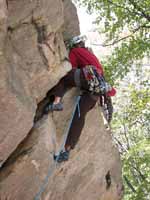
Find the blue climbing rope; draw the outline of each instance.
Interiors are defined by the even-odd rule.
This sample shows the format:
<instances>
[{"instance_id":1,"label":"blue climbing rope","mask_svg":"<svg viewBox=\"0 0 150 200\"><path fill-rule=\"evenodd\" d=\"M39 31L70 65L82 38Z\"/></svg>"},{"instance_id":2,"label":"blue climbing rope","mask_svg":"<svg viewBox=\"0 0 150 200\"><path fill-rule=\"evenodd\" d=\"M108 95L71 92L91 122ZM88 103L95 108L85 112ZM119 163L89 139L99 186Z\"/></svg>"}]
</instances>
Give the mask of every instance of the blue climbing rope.
<instances>
[{"instance_id":1,"label":"blue climbing rope","mask_svg":"<svg viewBox=\"0 0 150 200\"><path fill-rule=\"evenodd\" d=\"M78 115L79 119L81 115L80 110L80 105L79 104L80 98L77 105L78 111ZM81 96L80 97L81 99Z\"/></svg>"},{"instance_id":2,"label":"blue climbing rope","mask_svg":"<svg viewBox=\"0 0 150 200\"><path fill-rule=\"evenodd\" d=\"M81 97L82 96L77 96L74 106L71 118L69 122L69 125L68 125L66 130L65 131L63 142L61 146L59 152L58 150L59 154L64 148L68 135L69 131L71 127L72 123L76 110L77 108L78 110L78 115L80 118L80 108L79 104Z\"/></svg>"},{"instance_id":3,"label":"blue climbing rope","mask_svg":"<svg viewBox=\"0 0 150 200\"><path fill-rule=\"evenodd\" d=\"M39 192L35 195L34 200L40 200L41 198L42 193L45 191L47 185L48 183L50 175L51 176L53 172L56 167L56 163L55 162L51 165L49 166L51 167L49 167L47 175L44 180L40 188Z\"/></svg>"},{"instance_id":4,"label":"blue climbing rope","mask_svg":"<svg viewBox=\"0 0 150 200\"><path fill-rule=\"evenodd\" d=\"M63 150L67 139L70 128L72 124L73 119L77 108L78 110L78 117L80 117L80 108L79 104L81 97L82 96L78 96L76 99L72 114L71 118L69 122L69 125L68 125L64 135L63 141L60 148L59 153ZM45 178L42 185L41 186L39 192L35 195L34 200L40 200L41 198L42 193L44 192L48 183L49 179L50 175L51 176L57 165L57 159L56 157L56 162L55 162L51 165L50 166L48 170L47 176Z\"/></svg>"}]
</instances>

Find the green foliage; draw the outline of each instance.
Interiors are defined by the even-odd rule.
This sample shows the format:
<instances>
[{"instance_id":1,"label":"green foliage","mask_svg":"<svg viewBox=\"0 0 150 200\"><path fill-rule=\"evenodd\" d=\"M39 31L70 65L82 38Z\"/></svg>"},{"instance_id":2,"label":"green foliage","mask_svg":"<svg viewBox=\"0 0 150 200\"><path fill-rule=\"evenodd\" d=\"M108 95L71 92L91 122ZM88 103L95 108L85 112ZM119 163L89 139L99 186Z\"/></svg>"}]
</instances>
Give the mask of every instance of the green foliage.
<instances>
[{"instance_id":1,"label":"green foliage","mask_svg":"<svg viewBox=\"0 0 150 200\"><path fill-rule=\"evenodd\" d=\"M113 137L118 146L121 156L123 164L123 173L125 188L125 193L124 200L150 200L150 79L150 67L145 67L142 64L143 58L148 58L150 55L150 1L148 0L75 0L86 7L89 13L96 13L97 17L95 23L98 27L98 31L106 36L106 40L103 46L109 47L113 46L113 53L104 60L102 62L105 69L105 76L111 84L115 84L118 88L117 96L114 100L114 106L115 110L112 123Z\"/></svg>"},{"instance_id":2,"label":"green foliage","mask_svg":"<svg viewBox=\"0 0 150 200\"><path fill-rule=\"evenodd\" d=\"M136 66L132 72L128 73L126 78L123 79L122 84L120 82L120 88L119 93L114 102L115 111L113 120L112 127L114 134L114 138L117 144L120 151L123 164L123 173L125 189L125 193L124 200L148 200L150 197L150 164L149 166L150 160L150 101L150 83L149 79L150 75L150 70L148 67L140 66L142 67Z\"/></svg>"},{"instance_id":3,"label":"green foliage","mask_svg":"<svg viewBox=\"0 0 150 200\"><path fill-rule=\"evenodd\" d=\"M124 200L132 199L133 200L141 199L142 200L147 200L149 196L150 192L149 183L150 185L150 164L149 166L150 160L150 140L145 140L143 139L128 151L125 155L123 159L123 173L126 178L127 176L134 188L135 192L132 191L130 187L129 189L126 185L126 194L124 198Z\"/></svg>"},{"instance_id":4,"label":"green foliage","mask_svg":"<svg viewBox=\"0 0 150 200\"><path fill-rule=\"evenodd\" d=\"M104 33L106 37L105 46L109 46L114 45L114 51L112 55L104 61L105 64L106 76L111 77L112 82L118 78L123 78L127 73L130 69L131 66L135 61L140 60L145 56L149 56L150 54L150 8L150 1L148 0L88 0L75 0L86 7L89 13L93 13L93 12L97 14L97 18L95 22L100 28L98 28L100 33Z\"/></svg>"},{"instance_id":5,"label":"green foliage","mask_svg":"<svg viewBox=\"0 0 150 200\"><path fill-rule=\"evenodd\" d=\"M143 40L139 38L130 40L128 43L125 41L118 47L119 46L115 47L115 48L112 54L108 59L107 57L105 62L104 60L103 63L105 68L106 76L107 78L108 76L112 83L115 83L115 80L118 78L122 79L130 70L130 69L135 62L142 60L143 57L146 56L146 52L148 54L150 50L150 47L146 44L148 44L147 40Z\"/></svg>"}]
</instances>

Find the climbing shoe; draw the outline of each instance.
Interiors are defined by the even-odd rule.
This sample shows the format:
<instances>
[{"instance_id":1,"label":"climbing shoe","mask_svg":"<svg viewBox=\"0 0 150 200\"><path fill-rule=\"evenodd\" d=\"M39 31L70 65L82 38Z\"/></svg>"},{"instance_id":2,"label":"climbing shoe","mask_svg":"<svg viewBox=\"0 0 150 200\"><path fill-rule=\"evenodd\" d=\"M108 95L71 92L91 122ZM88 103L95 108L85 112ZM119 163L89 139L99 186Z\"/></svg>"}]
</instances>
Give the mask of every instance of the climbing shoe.
<instances>
[{"instance_id":1,"label":"climbing shoe","mask_svg":"<svg viewBox=\"0 0 150 200\"><path fill-rule=\"evenodd\" d=\"M58 154L60 155L54 155L54 160L59 163L63 162L64 161L68 161L69 157L69 151L62 151Z\"/></svg>"},{"instance_id":2,"label":"climbing shoe","mask_svg":"<svg viewBox=\"0 0 150 200\"><path fill-rule=\"evenodd\" d=\"M57 111L62 111L63 109L63 104L61 103L57 103L59 104L50 104L46 106L44 110L44 114L48 114L48 112Z\"/></svg>"}]
</instances>

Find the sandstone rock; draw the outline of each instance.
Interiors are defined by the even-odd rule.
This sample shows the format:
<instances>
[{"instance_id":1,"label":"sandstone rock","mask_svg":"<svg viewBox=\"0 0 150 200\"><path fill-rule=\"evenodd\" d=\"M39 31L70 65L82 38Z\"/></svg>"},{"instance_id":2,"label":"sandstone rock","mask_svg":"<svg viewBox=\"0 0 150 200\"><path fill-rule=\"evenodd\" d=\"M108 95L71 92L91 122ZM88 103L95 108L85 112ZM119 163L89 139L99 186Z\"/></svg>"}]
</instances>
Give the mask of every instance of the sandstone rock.
<instances>
[{"instance_id":1,"label":"sandstone rock","mask_svg":"<svg viewBox=\"0 0 150 200\"><path fill-rule=\"evenodd\" d=\"M49 170L50 165L54 166L53 165L54 138L55 136L55 127L50 117L48 118L44 118L43 120L39 121L35 128L31 131L29 135L23 143L19 145L18 149L14 153L4 166L0 173L0 199L17 200L33 200L36 195L39 191Z\"/></svg>"},{"instance_id":2,"label":"sandstone rock","mask_svg":"<svg viewBox=\"0 0 150 200\"><path fill-rule=\"evenodd\" d=\"M5 0L1 0L0 3L0 58L2 55L2 50L4 42L4 39L6 35L7 27L7 7L6 2Z\"/></svg>"},{"instance_id":3,"label":"sandstone rock","mask_svg":"<svg viewBox=\"0 0 150 200\"><path fill-rule=\"evenodd\" d=\"M16 0L10 1L12 0L8 0L8 8L9 12L8 25L13 28L17 28L24 23L31 23L33 19L34 20L39 24L42 25L47 25L51 28L51 32L55 32L58 31L63 24L64 23L64 19L63 15L64 15L63 9L63 5L61 0L54 0L56 1L48 0L50 1L44 0L21 0L23 1Z\"/></svg>"},{"instance_id":4,"label":"sandstone rock","mask_svg":"<svg viewBox=\"0 0 150 200\"><path fill-rule=\"evenodd\" d=\"M25 138L29 131L32 127L33 123L34 113L36 109L36 105L35 102L29 94L27 87L25 87L27 78L25 75L23 80L23 73L13 59L12 54L12 50L13 49L9 48L6 53L4 49L3 53L5 56L2 60L0 67L0 72L1 70L0 77L1 82L0 99L0 152L0 156L1 164L7 159L11 152L13 152L20 142L21 141Z\"/></svg>"},{"instance_id":5,"label":"sandstone rock","mask_svg":"<svg viewBox=\"0 0 150 200\"><path fill-rule=\"evenodd\" d=\"M1 12L0 22L2 25L2 30L0 33L1 44L0 45L0 88L1 86L0 95L1 102L0 107L0 128L1 132L0 137L0 161L2 165L5 161L18 145L27 135L32 127L37 104L46 96L46 94L66 73L71 67L69 63L65 59L67 55L66 49L63 41L62 30L62 26L64 22L63 4L61 0L51 1L34 1L26 0L21 1L17 0L13 1L8 1L8 11L5 1L1 1L0 14ZM46 27L46 33L40 33L41 27ZM40 34L45 34L43 40L39 42Z\"/></svg>"},{"instance_id":6,"label":"sandstone rock","mask_svg":"<svg viewBox=\"0 0 150 200\"><path fill-rule=\"evenodd\" d=\"M33 124L32 120L34 116L34 115L31 111L26 108L26 105L23 105L17 97L16 99L16 95L5 90L1 90L1 94L0 113L0 122L1 120L0 127L0 157L1 165L3 164L10 154L10 153L14 151L20 142L24 139L31 128Z\"/></svg>"},{"instance_id":7,"label":"sandstone rock","mask_svg":"<svg viewBox=\"0 0 150 200\"><path fill-rule=\"evenodd\" d=\"M15 60L15 64L20 66L24 73L22 79L26 76L28 77L28 81L26 81L26 87L28 87L30 91L30 96L34 97L38 102L44 97L48 90L54 86L62 76L64 76L68 70L68 67L66 67L66 63L64 64L65 57L67 57L67 54L63 40L61 32L48 32L48 25L45 27L47 31L46 36L46 40L40 36L42 33L41 25L31 23L27 24L21 24L15 29L9 33L9 37L10 43L12 47L13 52L13 56ZM61 22L59 27L61 30ZM54 23L55 25L55 20Z\"/></svg>"},{"instance_id":8,"label":"sandstone rock","mask_svg":"<svg viewBox=\"0 0 150 200\"><path fill-rule=\"evenodd\" d=\"M77 12L76 8L73 3L69 0L65 0L63 1L64 3L64 17L65 21L63 29L64 30L63 35L64 35L64 39L67 40L73 37L74 36L79 35L80 33L79 25L79 21L77 16Z\"/></svg>"},{"instance_id":9,"label":"sandstone rock","mask_svg":"<svg viewBox=\"0 0 150 200\"><path fill-rule=\"evenodd\" d=\"M28 137L18 148L8 161L4 167L0 174L0 196L5 199L5 198L19 200L21 199L26 200L34 199L38 197L37 199L50 200L81 200L85 198L89 200L120 200L122 196L121 165L118 152L112 141L110 133L104 127L100 109L97 105L93 110L89 112L86 118L86 122L79 141L75 149L71 151L71 155L69 161L62 163L57 166L54 164L53 157L53 153L60 149L63 139L64 130L68 124L73 108L73 104L74 100L71 96L77 92L74 89L64 96L64 108L68 112L57 114L59 113L50 114L48 118L45 117L40 121L36 125ZM58 139L58 144L56 144L56 135Z\"/></svg>"},{"instance_id":10,"label":"sandstone rock","mask_svg":"<svg viewBox=\"0 0 150 200\"><path fill-rule=\"evenodd\" d=\"M119 156L118 152L115 146L112 142L110 133L105 130L100 112L98 105L97 107L88 113L83 131L79 141L75 149L71 152L71 156L68 162L62 163L58 169L57 169L49 183L49 186L43 196L43 200L81 200L85 199L90 200L120 200L122 196L123 190L121 178L121 168ZM57 128L61 126L57 123L58 124Z\"/></svg>"}]
</instances>

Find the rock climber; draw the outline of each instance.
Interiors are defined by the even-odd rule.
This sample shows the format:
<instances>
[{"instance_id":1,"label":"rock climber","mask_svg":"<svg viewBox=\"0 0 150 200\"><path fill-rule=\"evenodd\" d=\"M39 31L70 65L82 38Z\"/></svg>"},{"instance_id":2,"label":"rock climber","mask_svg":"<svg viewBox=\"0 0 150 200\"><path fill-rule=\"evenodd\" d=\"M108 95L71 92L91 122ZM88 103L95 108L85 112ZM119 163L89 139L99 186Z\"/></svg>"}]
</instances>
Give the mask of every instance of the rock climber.
<instances>
[{"instance_id":1,"label":"rock climber","mask_svg":"<svg viewBox=\"0 0 150 200\"><path fill-rule=\"evenodd\" d=\"M99 92L104 92L108 94L110 96L115 94L115 90L107 85L103 77L103 70L102 66L95 55L89 49L85 47L85 38L80 36L75 36L69 43L70 50L69 55L69 59L72 66L72 68L58 83L51 91L51 94L55 96L53 103L48 105L45 109L45 113L48 113L50 111L59 111L63 110L62 98L67 90L73 87L79 87L83 92L81 96L79 104L80 108L80 118L78 115L77 109L76 111L69 132L66 142L65 146L65 150L60 153L58 162L68 160L70 150L74 148L80 136L85 121L85 117L88 111L92 109L95 105L97 101L99 96L97 95L92 95L96 93L92 91L89 92L89 87L92 87L93 90L93 84L96 84L94 83L89 81L90 77L88 77L88 73L90 72L85 70L87 66L92 66L94 70L92 72L95 70L98 77L102 77L100 79L100 85L104 85L103 91Z\"/></svg>"}]
</instances>

